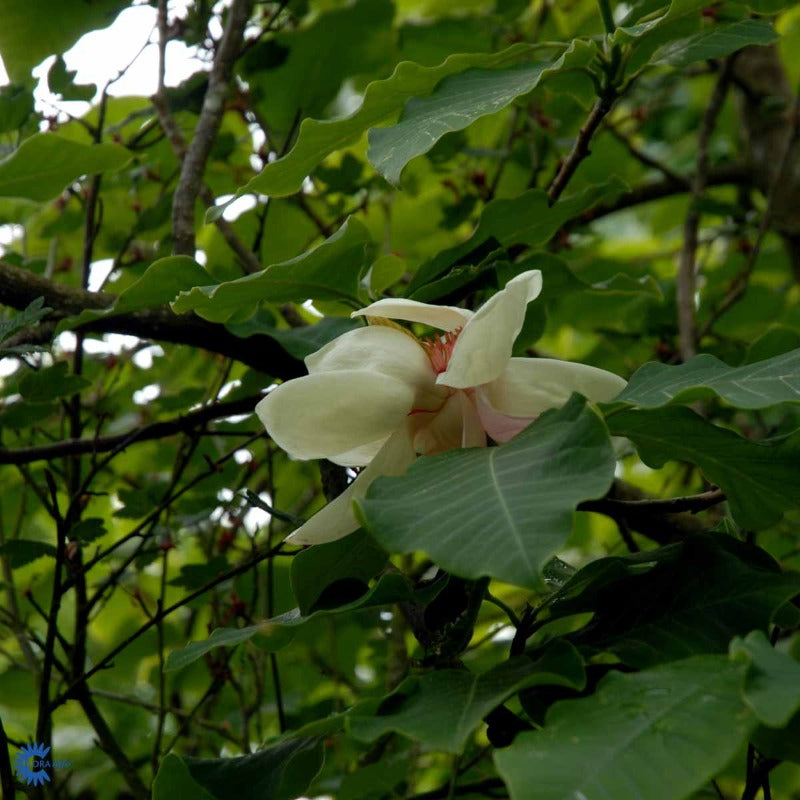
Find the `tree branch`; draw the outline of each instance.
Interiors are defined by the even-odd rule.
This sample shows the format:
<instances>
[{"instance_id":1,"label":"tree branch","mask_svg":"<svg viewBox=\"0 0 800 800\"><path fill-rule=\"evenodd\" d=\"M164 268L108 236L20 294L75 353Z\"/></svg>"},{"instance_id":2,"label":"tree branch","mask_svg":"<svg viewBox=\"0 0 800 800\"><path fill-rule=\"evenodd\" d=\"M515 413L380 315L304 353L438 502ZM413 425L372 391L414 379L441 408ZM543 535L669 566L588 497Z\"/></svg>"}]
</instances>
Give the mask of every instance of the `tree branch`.
<instances>
[{"instance_id":1,"label":"tree branch","mask_svg":"<svg viewBox=\"0 0 800 800\"><path fill-rule=\"evenodd\" d=\"M187 150L186 143L180 130L171 114L166 98L161 94L157 94L150 99L156 111L162 129L171 145L176 157L180 160L184 160ZM214 223L222 236L231 249L238 257L245 272L249 274L261 271L262 266L254 253L238 237L232 225L222 217L218 217ZM199 186L199 196L208 209L216 204L213 193L204 183Z\"/></svg>"},{"instance_id":2,"label":"tree branch","mask_svg":"<svg viewBox=\"0 0 800 800\"><path fill-rule=\"evenodd\" d=\"M113 332L197 347L229 357L267 374L286 379L304 374L303 363L292 357L267 335L259 334L243 339L232 334L222 325L208 322L193 314L176 315L168 307L164 306L102 318L81 326L81 330L102 333ZM22 311L34 298L43 297L45 304L53 309L48 319L53 325L40 324L25 339L27 343L50 341L56 322L87 309L102 309L110 307L116 299L115 295L101 292L95 293L57 283L0 259L0 303Z\"/></svg>"},{"instance_id":3,"label":"tree branch","mask_svg":"<svg viewBox=\"0 0 800 800\"><path fill-rule=\"evenodd\" d=\"M199 119L184 159L173 203L173 249L175 254L185 254L193 257L195 252L195 235L194 222L195 202L199 194L206 163L221 124L234 64L241 48L245 28L251 12L251 0L233 0L228 13L228 21L217 49Z\"/></svg>"},{"instance_id":4,"label":"tree branch","mask_svg":"<svg viewBox=\"0 0 800 800\"><path fill-rule=\"evenodd\" d=\"M700 218L699 203L707 185L708 161L708 145L718 117L723 105L731 82L733 57L726 60L713 89L711 97L705 111L699 135L695 174L692 183L692 199L684 224L683 243L676 282L676 297L678 324L678 348L682 360L687 361L696 354L697 336L695 305L696 281L696 256Z\"/></svg>"},{"instance_id":5,"label":"tree branch","mask_svg":"<svg viewBox=\"0 0 800 800\"><path fill-rule=\"evenodd\" d=\"M563 192L575 171L583 159L590 154L589 144L592 137L605 117L611 109L617 97L616 91L610 87L604 91L602 96L597 99L587 119L584 123L570 152L561 164L547 191L548 201L551 206L555 203Z\"/></svg>"},{"instance_id":6,"label":"tree branch","mask_svg":"<svg viewBox=\"0 0 800 800\"><path fill-rule=\"evenodd\" d=\"M648 538L660 544L665 545L706 529L707 525L693 514L725 501L725 494L718 488L693 496L663 499L650 497L642 489L616 479L605 498L579 503L578 510L600 513L624 524Z\"/></svg>"},{"instance_id":7,"label":"tree branch","mask_svg":"<svg viewBox=\"0 0 800 800\"><path fill-rule=\"evenodd\" d=\"M678 179L666 178L662 180L647 182L621 195L613 203L599 204L581 214L580 221L586 223L623 210L668 197L689 192L692 178ZM743 164L727 164L710 169L707 174L706 187L726 185L736 185L747 186L753 183L752 173L748 166Z\"/></svg>"},{"instance_id":8,"label":"tree branch","mask_svg":"<svg viewBox=\"0 0 800 800\"><path fill-rule=\"evenodd\" d=\"M121 451L133 444L167 437L180 433L188 432L205 423L217 419L236 415L252 413L254 406L262 395L253 395L238 400L215 403L169 420L160 421L134 429L124 434L102 437L64 440L45 445L12 449L0 448L0 464L22 464L68 456L116 451Z\"/></svg>"}]
</instances>

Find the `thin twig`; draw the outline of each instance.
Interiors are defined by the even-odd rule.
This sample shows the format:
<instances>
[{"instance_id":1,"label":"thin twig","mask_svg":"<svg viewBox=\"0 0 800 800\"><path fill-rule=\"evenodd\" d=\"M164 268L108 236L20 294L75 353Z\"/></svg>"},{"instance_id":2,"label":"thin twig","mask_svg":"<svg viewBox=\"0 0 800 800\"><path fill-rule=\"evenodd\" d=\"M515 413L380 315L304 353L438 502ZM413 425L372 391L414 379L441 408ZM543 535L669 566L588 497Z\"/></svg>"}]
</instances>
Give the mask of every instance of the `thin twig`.
<instances>
[{"instance_id":1,"label":"thin twig","mask_svg":"<svg viewBox=\"0 0 800 800\"><path fill-rule=\"evenodd\" d=\"M51 712L70 699L77 686L84 684L95 674L109 667L115 657L160 621L193 600L201 596L220 584L247 571L262 561L279 552L282 547L281 543L218 576L201 587L160 611L93 665L91 669L82 676L80 680L73 683L50 703Z\"/></svg>"}]
</instances>

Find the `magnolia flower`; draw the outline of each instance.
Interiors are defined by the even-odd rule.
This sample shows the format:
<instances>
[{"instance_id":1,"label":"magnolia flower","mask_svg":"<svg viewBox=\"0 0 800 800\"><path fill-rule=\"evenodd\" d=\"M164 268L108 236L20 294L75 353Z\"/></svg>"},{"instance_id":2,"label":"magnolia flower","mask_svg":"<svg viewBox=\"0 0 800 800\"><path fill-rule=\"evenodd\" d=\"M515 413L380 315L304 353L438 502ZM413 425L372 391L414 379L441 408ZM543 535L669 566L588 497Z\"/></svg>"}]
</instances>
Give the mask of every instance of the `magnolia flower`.
<instances>
[{"instance_id":1,"label":"magnolia flower","mask_svg":"<svg viewBox=\"0 0 800 800\"><path fill-rule=\"evenodd\" d=\"M310 374L279 385L260 401L255 410L275 442L298 460L325 458L345 467L366 467L345 491L286 539L295 544L315 544L339 539L358 528L352 509L353 499L363 497L370 482L379 475L402 475L418 454L436 454L453 448L486 446L488 437L497 442L507 442L545 410L560 406L576 391L597 402L610 400L624 388L625 381L612 373L586 365L550 359L511 357L513 343L523 324L527 304L541 293L541 271L533 270L518 275L475 312L456 307L432 305L407 299L382 299L352 315L367 317L369 325L343 334L304 360ZM421 339L391 320L421 323L444 331L434 337Z\"/></svg>"}]
</instances>

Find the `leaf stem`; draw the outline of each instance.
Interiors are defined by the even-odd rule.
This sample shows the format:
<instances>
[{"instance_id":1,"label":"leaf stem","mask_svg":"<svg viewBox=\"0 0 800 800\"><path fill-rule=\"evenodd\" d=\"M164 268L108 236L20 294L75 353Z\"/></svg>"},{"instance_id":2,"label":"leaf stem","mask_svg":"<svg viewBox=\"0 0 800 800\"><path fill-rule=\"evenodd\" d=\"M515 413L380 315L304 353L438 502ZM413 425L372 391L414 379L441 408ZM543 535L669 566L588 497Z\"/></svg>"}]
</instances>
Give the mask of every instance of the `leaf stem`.
<instances>
[{"instance_id":1,"label":"leaf stem","mask_svg":"<svg viewBox=\"0 0 800 800\"><path fill-rule=\"evenodd\" d=\"M613 34L616 29L616 26L614 22L611 6L609 0L598 0L598 5L606 32L609 35Z\"/></svg>"}]
</instances>

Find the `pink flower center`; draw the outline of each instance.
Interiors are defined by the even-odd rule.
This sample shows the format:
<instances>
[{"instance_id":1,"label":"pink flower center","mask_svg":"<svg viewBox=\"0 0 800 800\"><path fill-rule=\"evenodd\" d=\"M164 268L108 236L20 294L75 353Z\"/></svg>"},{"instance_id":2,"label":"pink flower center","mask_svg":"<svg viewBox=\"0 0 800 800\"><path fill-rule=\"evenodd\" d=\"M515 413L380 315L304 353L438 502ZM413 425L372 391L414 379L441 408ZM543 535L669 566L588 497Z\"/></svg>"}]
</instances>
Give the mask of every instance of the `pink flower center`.
<instances>
[{"instance_id":1,"label":"pink flower center","mask_svg":"<svg viewBox=\"0 0 800 800\"><path fill-rule=\"evenodd\" d=\"M422 339L420 343L427 353L434 371L437 375L446 371L454 347L462 328L460 327L443 334L439 334L435 335L429 339Z\"/></svg>"}]
</instances>

